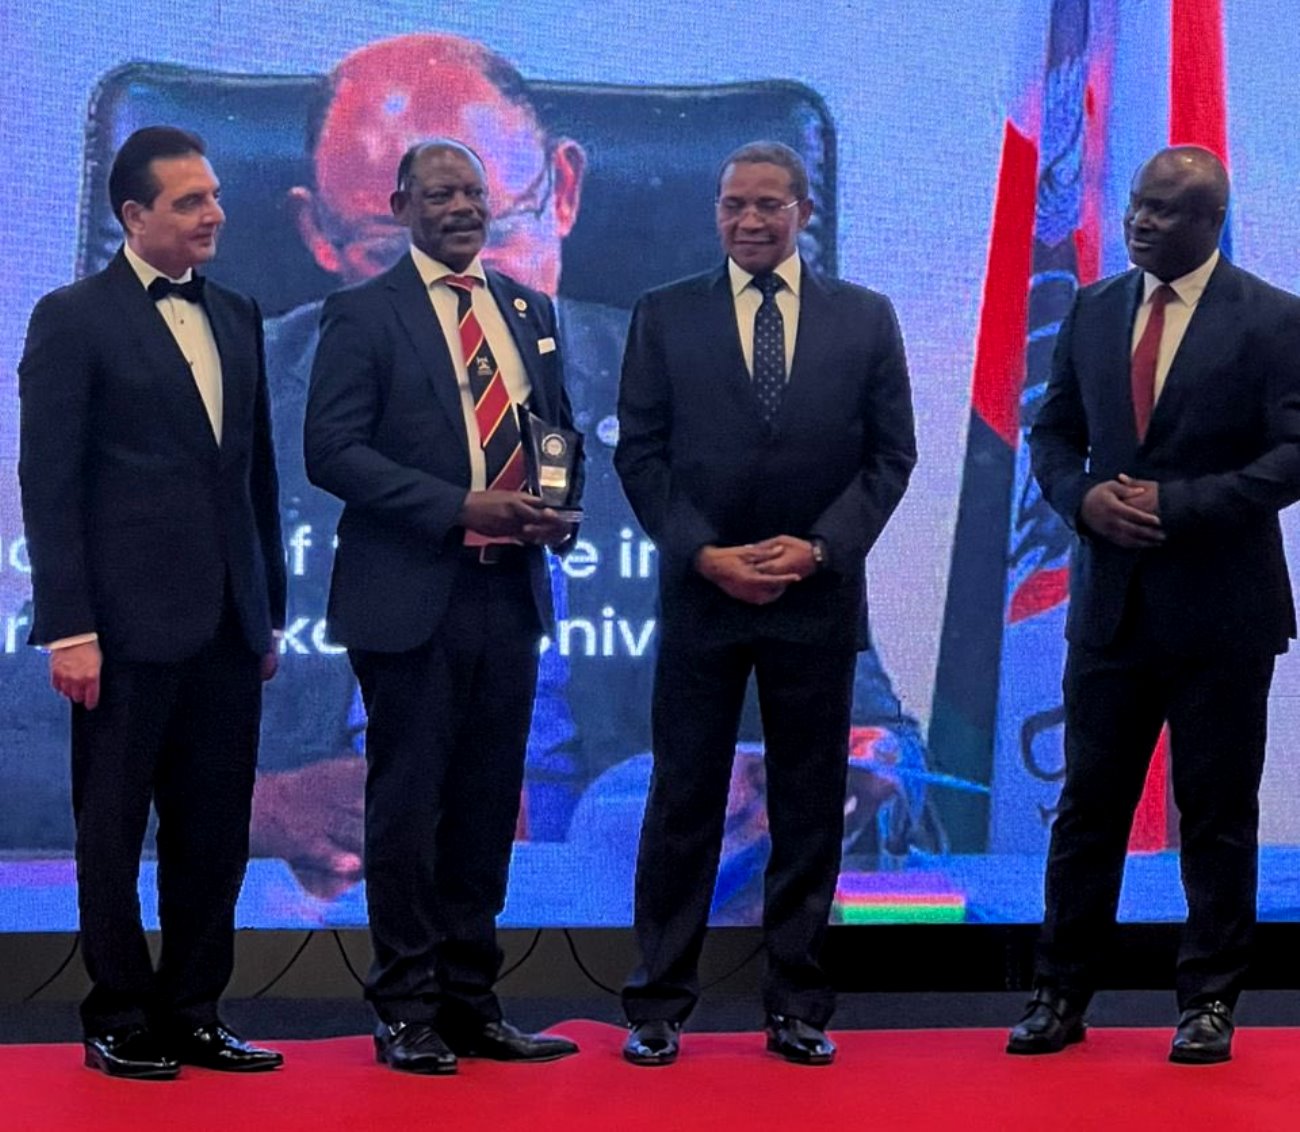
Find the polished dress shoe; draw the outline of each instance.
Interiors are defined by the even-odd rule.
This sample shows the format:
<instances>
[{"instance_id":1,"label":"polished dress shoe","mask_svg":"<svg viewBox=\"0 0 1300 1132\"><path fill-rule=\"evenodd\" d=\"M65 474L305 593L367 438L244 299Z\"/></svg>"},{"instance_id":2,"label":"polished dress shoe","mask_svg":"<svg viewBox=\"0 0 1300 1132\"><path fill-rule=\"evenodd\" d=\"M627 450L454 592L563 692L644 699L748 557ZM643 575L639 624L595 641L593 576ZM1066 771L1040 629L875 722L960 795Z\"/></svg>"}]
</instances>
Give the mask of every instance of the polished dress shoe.
<instances>
[{"instance_id":1,"label":"polished dress shoe","mask_svg":"<svg viewBox=\"0 0 1300 1132\"><path fill-rule=\"evenodd\" d=\"M402 1022L384 1023L380 1022L374 1034L376 1061L398 1071L428 1075L445 1075L457 1072L457 1057L431 1024Z\"/></svg>"},{"instance_id":2,"label":"polished dress shoe","mask_svg":"<svg viewBox=\"0 0 1300 1132\"><path fill-rule=\"evenodd\" d=\"M176 1078L180 1071L180 1063L146 1026L133 1025L95 1035L88 1035L84 1041L84 1064L109 1076L145 1080L166 1080Z\"/></svg>"},{"instance_id":3,"label":"polished dress shoe","mask_svg":"<svg viewBox=\"0 0 1300 1132\"><path fill-rule=\"evenodd\" d=\"M802 1065L830 1065L836 1056L836 1046L824 1031L800 1019L788 1015L768 1014L766 1022L766 1049L790 1062Z\"/></svg>"},{"instance_id":4,"label":"polished dress shoe","mask_svg":"<svg viewBox=\"0 0 1300 1132\"><path fill-rule=\"evenodd\" d=\"M659 1066L672 1064L679 1054L681 1024L675 1021L656 1019L633 1024L622 1050L624 1059L637 1066Z\"/></svg>"},{"instance_id":5,"label":"polished dress shoe","mask_svg":"<svg viewBox=\"0 0 1300 1132\"><path fill-rule=\"evenodd\" d=\"M1083 1019L1083 1008L1066 996L1062 996L1050 988L1039 988L1034 993L1020 1022L1010 1032L1006 1048L1006 1053L1031 1055L1061 1052L1067 1045L1083 1041L1086 1033L1086 1025Z\"/></svg>"},{"instance_id":6,"label":"polished dress shoe","mask_svg":"<svg viewBox=\"0 0 1300 1132\"><path fill-rule=\"evenodd\" d=\"M566 1038L544 1034L525 1033L503 1019L464 1028L448 1028L444 1030L445 1039L453 1052L460 1057L519 1062L543 1062L556 1060L580 1052L577 1044Z\"/></svg>"},{"instance_id":7,"label":"polished dress shoe","mask_svg":"<svg viewBox=\"0 0 1300 1132\"><path fill-rule=\"evenodd\" d=\"M277 1051L252 1045L244 1041L222 1024L216 1023L174 1033L169 1046L182 1064L208 1069L232 1072L256 1072L278 1069L283 1063L283 1055Z\"/></svg>"},{"instance_id":8,"label":"polished dress shoe","mask_svg":"<svg viewBox=\"0 0 1300 1132\"><path fill-rule=\"evenodd\" d=\"M1171 1047L1169 1061L1182 1064L1214 1064L1230 1060L1234 1026L1232 1009L1219 1000L1208 1004L1190 1008L1181 1014Z\"/></svg>"}]
</instances>

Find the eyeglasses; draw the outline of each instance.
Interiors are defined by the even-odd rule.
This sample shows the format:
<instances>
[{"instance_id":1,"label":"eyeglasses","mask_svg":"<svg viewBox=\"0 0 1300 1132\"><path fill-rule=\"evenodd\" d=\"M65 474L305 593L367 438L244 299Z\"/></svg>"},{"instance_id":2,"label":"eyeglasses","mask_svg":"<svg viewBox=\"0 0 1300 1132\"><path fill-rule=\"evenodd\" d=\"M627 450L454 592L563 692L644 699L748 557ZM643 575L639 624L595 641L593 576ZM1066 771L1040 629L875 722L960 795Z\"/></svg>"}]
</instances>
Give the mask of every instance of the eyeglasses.
<instances>
[{"instance_id":1,"label":"eyeglasses","mask_svg":"<svg viewBox=\"0 0 1300 1132\"><path fill-rule=\"evenodd\" d=\"M784 202L775 198L760 198L756 200L750 200L734 197L722 197L715 202L718 213L725 218L738 218L752 207L764 219L773 219L785 211L796 207L801 203L802 197Z\"/></svg>"},{"instance_id":2,"label":"eyeglasses","mask_svg":"<svg viewBox=\"0 0 1300 1132\"><path fill-rule=\"evenodd\" d=\"M539 219L547 208L554 187L552 151L548 145L544 155L543 166L530 183L501 209L492 211L491 219L493 225L515 221L522 218Z\"/></svg>"},{"instance_id":3,"label":"eyeglasses","mask_svg":"<svg viewBox=\"0 0 1300 1132\"><path fill-rule=\"evenodd\" d=\"M545 211L553 189L553 147L546 145L542 167L524 189L501 208L491 210L492 224L509 223L519 218L539 219ZM440 186L423 194L423 199L429 203L438 206L446 206L459 193L476 205L486 205L490 199L487 189L482 186L467 186L455 188Z\"/></svg>"},{"instance_id":4,"label":"eyeglasses","mask_svg":"<svg viewBox=\"0 0 1300 1132\"><path fill-rule=\"evenodd\" d=\"M455 198L458 193L475 205L483 205L487 199L487 191L484 187L476 185L468 185L454 188L445 186L440 186L423 193L422 198L425 202L440 207L450 204Z\"/></svg>"}]
</instances>

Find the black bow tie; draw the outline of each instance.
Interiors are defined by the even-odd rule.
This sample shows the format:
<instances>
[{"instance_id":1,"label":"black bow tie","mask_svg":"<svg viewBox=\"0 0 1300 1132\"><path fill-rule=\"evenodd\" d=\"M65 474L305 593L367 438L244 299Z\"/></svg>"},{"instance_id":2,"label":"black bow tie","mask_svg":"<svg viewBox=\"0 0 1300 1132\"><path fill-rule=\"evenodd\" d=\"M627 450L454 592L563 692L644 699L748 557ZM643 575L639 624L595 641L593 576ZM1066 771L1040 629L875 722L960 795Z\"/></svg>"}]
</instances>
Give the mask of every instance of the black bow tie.
<instances>
[{"instance_id":1,"label":"black bow tie","mask_svg":"<svg viewBox=\"0 0 1300 1132\"><path fill-rule=\"evenodd\" d=\"M151 299L157 302L171 295L175 295L187 301L197 303L201 301L203 295L204 277L193 274L188 282L176 283L163 276L156 277L148 286L148 292Z\"/></svg>"}]
</instances>

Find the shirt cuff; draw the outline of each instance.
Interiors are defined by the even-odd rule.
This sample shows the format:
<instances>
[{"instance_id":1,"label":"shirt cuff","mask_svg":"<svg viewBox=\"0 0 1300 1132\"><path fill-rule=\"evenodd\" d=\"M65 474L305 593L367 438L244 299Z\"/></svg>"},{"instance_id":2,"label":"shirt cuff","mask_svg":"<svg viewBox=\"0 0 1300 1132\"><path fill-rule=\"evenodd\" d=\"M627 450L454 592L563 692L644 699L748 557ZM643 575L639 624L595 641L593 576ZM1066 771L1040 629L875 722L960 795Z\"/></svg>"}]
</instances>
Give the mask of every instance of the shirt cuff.
<instances>
[{"instance_id":1,"label":"shirt cuff","mask_svg":"<svg viewBox=\"0 0 1300 1132\"><path fill-rule=\"evenodd\" d=\"M98 637L97 633L91 632L59 639L39 646L46 651L54 651L97 641Z\"/></svg>"}]
</instances>

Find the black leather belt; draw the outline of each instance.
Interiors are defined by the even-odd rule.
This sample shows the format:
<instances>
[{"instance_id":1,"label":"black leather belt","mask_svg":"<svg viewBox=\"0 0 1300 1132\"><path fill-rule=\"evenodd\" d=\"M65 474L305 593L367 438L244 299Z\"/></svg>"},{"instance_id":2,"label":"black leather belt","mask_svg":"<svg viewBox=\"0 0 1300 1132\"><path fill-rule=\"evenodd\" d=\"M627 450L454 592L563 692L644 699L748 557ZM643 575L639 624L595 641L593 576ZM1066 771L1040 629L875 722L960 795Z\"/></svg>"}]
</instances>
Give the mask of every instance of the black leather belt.
<instances>
[{"instance_id":1,"label":"black leather belt","mask_svg":"<svg viewBox=\"0 0 1300 1132\"><path fill-rule=\"evenodd\" d=\"M476 565L489 566L500 566L523 563L527 548L521 545L509 543L491 543L480 546L462 546L460 551L462 560Z\"/></svg>"}]
</instances>

